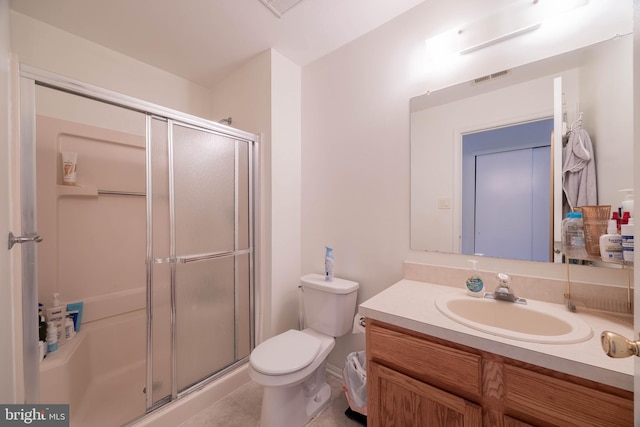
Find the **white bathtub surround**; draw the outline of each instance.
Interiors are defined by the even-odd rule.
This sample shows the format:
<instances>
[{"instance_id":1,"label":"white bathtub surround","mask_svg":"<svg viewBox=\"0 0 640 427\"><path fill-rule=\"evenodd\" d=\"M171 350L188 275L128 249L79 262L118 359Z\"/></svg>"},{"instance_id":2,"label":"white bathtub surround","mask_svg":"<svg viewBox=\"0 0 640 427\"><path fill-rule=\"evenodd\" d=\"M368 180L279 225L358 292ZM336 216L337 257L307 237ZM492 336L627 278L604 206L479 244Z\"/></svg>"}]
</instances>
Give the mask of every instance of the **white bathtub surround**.
<instances>
[{"instance_id":1,"label":"white bathtub surround","mask_svg":"<svg viewBox=\"0 0 640 427\"><path fill-rule=\"evenodd\" d=\"M84 324L80 332L57 351L47 355L40 365L40 401L48 403L70 403L71 426L80 426L90 425L94 427L120 425L144 414L145 408L145 396L143 390L146 384L146 354L144 337L146 316L144 310L138 310L133 312L94 322Z\"/></svg>"},{"instance_id":2,"label":"white bathtub surround","mask_svg":"<svg viewBox=\"0 0 640 427\"><path fill-rule=\"evenodd\" d=\"M594 333L591 338L583 342L568 344L544 344L519 341L490 334L467 327L448 318L436 308L435 301L441 295L448 293L458 293L462 295L467 291L461 286L457 288L412 280L403 279L360 305L359 311L367 317L446 340L546 368L627 390L633 390L633 362L632 358L620 359L612 359L605 355L600 346L600 333L604 330L610 330L628 336L633 336L632 326L586 313L571 313L567 311L568 315L579 317L591 326ZM564 305L557 305L557 309L564 310Z\"/></svg>"}]
</instances>

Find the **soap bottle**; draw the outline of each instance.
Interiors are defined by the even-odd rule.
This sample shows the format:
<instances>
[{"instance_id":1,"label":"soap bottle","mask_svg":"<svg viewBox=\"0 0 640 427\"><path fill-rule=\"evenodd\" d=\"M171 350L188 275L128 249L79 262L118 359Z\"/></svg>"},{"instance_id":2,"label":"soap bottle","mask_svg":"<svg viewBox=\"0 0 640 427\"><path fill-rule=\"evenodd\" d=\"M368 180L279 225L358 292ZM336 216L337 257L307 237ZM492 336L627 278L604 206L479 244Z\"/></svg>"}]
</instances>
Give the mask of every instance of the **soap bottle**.
<instances>
[{"instance_id":1,"label":"soap bottle","mask_svg":"<svg viewBox=\"0 0 640 427\"><path fill-rule=\"evenodd\" d=\"M623 259L622 244L622 236L617 233L617 223L615 219L610 219L608 225L607 234L600 235L599 242L601 257L604 261L620 261Z\"/></svg>"},{"instance_id":2,"label":"soap bottle","mask_svg":"<svg viewBox=\"0 0 640 427\"><path fill-rule=\"evenodd\" d=\"M333 250L331 247L325 246L326 250L325 261L325 281L330 282L332 282L334 277L333 268L334 267L333 262Z\"/></svg>"},{"instance_id":3,"label":"soap bottle","mask_svg":"<svg viewBox=\"0 0 640 427\"><path fill-rule=\"evenodd\" d=\"M49 320L47 330L47 353L55 352L58 348L58 329L55 323Z\"/></svg>"},{"instance_id":4,"label":"soap bottle","mask_svg":"<svg viewBox=\"0 0 640 427\"><path fill-rule=\"evenodd\" d=\"M476 260L468 260L472 265L470 274L466 281L467 292L471 295L475 297L479 297L483 296L483 292L484 286L482 278L481 278L477 267L478 261Z\"/></svg>"},{"instance_id":5,"label":"soap bottle","mask_svg":"<svg viewBox=\"0 0 640 427\"><path fill-rule=\"evenodd\" d=\"M628 223L621 226L622 248L623 260L626 262L634 262L634 218L629 218Z\"/></svg>"},{"instance_id":6,"label":"soap bottle","mask_svg":"<svg viewBox=\"0 0 640 427\"><path fill-rule=\"evenodd\" d=\"M75 332L73 320L70 314L69 313L66 317L65 322L65 337L67 340L71 339L75 336Z\"/></svg>"},{"instance_id":7,"label":"soap bottle","mask_svg":"<svg viewBox=\"0 0 640 427\"><path fill-rule=\"evenodd\" d=\"M47 319L48 322L53 322L57 329L57 346L63 345L65 342L65 333L64 324L66 316L66 307L59 302L59 293L53 293L53 307L46 309Z\"/></svg>"}]
</instances>

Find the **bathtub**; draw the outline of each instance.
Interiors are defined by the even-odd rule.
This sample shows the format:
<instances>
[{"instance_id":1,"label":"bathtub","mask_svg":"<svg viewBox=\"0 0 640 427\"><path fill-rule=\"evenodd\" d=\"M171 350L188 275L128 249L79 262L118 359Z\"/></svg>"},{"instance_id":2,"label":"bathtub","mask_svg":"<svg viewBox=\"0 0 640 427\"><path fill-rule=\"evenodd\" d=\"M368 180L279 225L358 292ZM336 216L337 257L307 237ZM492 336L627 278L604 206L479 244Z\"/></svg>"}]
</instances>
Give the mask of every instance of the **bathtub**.
<instances>
[{"instance_id":1,"label":"bathtub","mask_svg":"<svg viewBox=\"0 0 640 427\"><path fill-rule=\"evenodd\" d=\"M111 427L128 423L132 426L174 427L250 381L247 363L229 371L195 391L150 413L145 415L146 403L144 389L146 385L146 313L143 309L94 321L82 326L80 331L73 339L68 341L55 352L48 355L40 364L40 402L44 404L70 403L70 427Z\"/></svg>"},{"instance_id":2,"label":"bathtub","mask_svg":"<svg viewBox=\"0 0 640 427\"><path fill-rule=\"evenodd\" d=\"M45 404L54 403L70 403L70 426L107 426L120 425L145 413L146 338L146 315L144 309L131 312L84 324L74 338L69 340L56 351L47 355L40 365L40 402Z\"/></svg>"}]
</instances>

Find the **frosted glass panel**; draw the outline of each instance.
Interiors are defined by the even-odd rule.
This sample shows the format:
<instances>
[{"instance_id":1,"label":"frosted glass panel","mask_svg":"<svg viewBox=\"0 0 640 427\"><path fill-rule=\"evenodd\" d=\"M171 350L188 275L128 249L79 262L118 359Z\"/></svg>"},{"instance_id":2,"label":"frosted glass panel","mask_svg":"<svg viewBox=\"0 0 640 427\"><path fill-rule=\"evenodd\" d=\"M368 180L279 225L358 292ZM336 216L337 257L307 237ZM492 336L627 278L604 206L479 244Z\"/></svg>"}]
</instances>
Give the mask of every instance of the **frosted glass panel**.
<instances>
[{"instance_id":1,"label":"frosted glass panel","mask_svg":"<svg viewBox=\"0 0 640 427\"><path fill-rule=\"evenodd\" d=\"M154 404L166 397L171 395L171 318L171 272L169 264L153 264L151 289L152 293L152 376L153 380L152 399ZM163 120L152 119L151 126L152 145L151 150L152 204L153 208L152 221L152 258L163 259L169 258L170 254L169 201L169 171L167 122Z\"/></svg>"},{"instance_id":2,"label":"frosted glass panel","mask_svg":"<svg viewBox=\"0 0 640 427\"><path fill-rule=\"evenodd\" d=\"M182 390L195 383L234 363L234 314L235 310L234 297L235 262L233 257L219 259L200 261L184 264L178 264L176 273L177 291L176 309L178 390Z\"/></svg>"},{"instance_id":3,"label":"frosted glass panel","mask_svg":"<svg viewBox=\"0 0 640 427\"><path fill-rule=\"evenodd\" d=\"M182 126L174 126L173 136L174 146L174 174L176 237L176 251L178 256L227 251L234 251L235 219L235 140L211 133Z\"/></svg>"},{"instance_id":4,"label":"frosted glass panel","mask_svg":"<svg viewBox=\"0 0 640 427\"><path fill-rule=\"evenodd\" d=\"M239 360L250 355L251 348L251 326L252 318L251 313L250 272L250 254L236 256L236 338L236 359Z\"/></svg>"},{"instance_id":5,"label":"frosted glass panel","mask_svg":"<svg viewBox=\"0 0 640 427\"><path fill-rule=\"evenodd\" d=\"M237 186L238 219L237 226L237 235L238 241L236 250L248 249L250 245L250 212L249 208L250 192L250 187L249 183L250 177L249 173L250 157L249 155L250 151L249 143L242 141L238 141L237 162L238 179Z\"/></svg>"}]
</instances>

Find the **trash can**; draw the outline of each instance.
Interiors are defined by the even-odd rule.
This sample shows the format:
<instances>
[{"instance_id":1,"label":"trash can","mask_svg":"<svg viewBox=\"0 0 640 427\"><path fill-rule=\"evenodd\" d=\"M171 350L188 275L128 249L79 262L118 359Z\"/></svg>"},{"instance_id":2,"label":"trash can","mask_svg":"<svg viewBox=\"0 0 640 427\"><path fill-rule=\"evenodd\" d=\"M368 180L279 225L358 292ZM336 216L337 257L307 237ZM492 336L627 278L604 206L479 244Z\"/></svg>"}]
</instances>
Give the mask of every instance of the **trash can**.
<instances>
[{"instance_id":1,"label":"trash can","mask_svg":"<svg viewBox=\"0 0 640 427\"><path fill-rule=\"evenodd\" d=\"M367 414L366 377L366 356L365 351L351 352L347 357L343 371L343 390L346 396L349 406L345 412L346 416L366 426Z\"/></svg>"}]
</instances>

